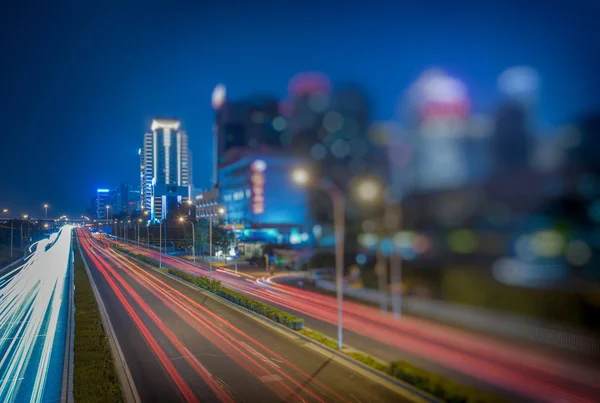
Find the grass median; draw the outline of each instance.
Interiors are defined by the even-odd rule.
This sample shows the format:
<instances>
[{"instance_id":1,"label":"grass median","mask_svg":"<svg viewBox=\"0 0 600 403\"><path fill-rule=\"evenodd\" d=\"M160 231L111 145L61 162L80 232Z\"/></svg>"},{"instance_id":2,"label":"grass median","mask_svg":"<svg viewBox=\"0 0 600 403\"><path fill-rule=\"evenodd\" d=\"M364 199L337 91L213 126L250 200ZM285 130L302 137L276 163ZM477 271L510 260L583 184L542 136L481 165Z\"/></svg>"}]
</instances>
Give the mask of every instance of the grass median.
<instances>
[{"instance_id":1,"label":"grass median","mask_svg":"<svg viewBox=\"0 0 600 403\"><path fill-rule=\"evenodd\" d=\"M79 402L124 402L119 380L109 345L107 336L103 328L99 309L79 251L75 248L74 277L75 289L74 293L75 313L74 362L73 387L74 401Z\"/></svg>"}]
</instances>

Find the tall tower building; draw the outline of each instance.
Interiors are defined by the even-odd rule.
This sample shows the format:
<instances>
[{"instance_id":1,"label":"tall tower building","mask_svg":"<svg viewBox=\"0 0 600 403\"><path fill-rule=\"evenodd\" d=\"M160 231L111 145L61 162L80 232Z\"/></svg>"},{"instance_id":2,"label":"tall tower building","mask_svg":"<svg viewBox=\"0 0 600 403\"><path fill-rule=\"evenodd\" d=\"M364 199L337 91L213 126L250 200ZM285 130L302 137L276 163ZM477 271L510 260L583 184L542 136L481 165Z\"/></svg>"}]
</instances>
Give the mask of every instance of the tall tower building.
<instances>
[{"instance_id":1,"label":"tall tower building","mask_svg":"<svg viewBox=\"0 0 600 403\"><path fill-rule=\"evenodd\" d=\"M179 120L153 119L151 127L151 132L144 135L143 147L140 151L141 184L140 195L143 209L150 211L151 220L160 220L166 217L169 208L190 198L190 194L192 186L191 165L191 154L188 147L188 135L180 129L181 124Z\"/></svg>"},{"instance_id":2,"label":"tall tower building","mask_svg":"<svg viewBox=\"0 0 600 403\"><path fill-rule=\"evenodd\" d=\"M215 165L213 169L213 186L218 186L218 177L217 173L219 169L241 158L242 154L250 152L256 152L281 148L280 133L276 128L279 115L279 104L276 98L269 96L256 95L242 100L232 101L227 101L225 97L225 88L221 84L214 89L212 104L216 114L213 135Z\"/></svg>"}]
</instances>

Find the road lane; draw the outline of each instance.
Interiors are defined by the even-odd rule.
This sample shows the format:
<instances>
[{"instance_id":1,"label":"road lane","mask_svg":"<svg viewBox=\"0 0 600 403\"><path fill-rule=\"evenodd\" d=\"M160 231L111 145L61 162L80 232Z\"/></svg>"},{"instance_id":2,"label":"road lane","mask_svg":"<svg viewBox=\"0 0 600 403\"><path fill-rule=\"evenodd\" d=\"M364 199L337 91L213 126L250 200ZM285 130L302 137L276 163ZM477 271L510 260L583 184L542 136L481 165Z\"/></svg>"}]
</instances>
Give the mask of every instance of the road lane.
<instances>
[{"instance_id":1,"label":"road lane","mask_svg":"<svg viewBox=\"0 0 600 403\"><path fill-rule=\"evenodd\" d=\"M172 386L162 388L161 398L185 397L186 385L199 400L244 401L407 401L389 389L308 347L302 339L288 337L227 305L155 271L149 270L113 251L94 243L88 233L81 232L82 245L89 260L92 275L112 319L112 313L120 311L119 323L115 330L142 400L150 402L155 392L144 391L149 380L161 376L169 381ZM131 317L135 313L149 333L144 339L140 326ZM167 362L148 358L162 352L167 358ZM186 384L177 386L178 376ZM152 339L156 341L156 346L148 348ZM127 303L133 307L133 312L128 312Z\"/></svg>"},{"instance_id":2,"label":"road lane","mask_svg":"<svg viewBox=\"0 0 600 403\"><path fill-rule=\"evenodd\" d=\"M72 269L71 260L71 226L64 226L59 231L33 245L32 252L21 265L4 272L0 279L0 401L7 402L19 401L44 402L60 401L63 382L63 374L68 326L69 308L69 288L71 284Z\"/></svg>"},{"instance_id":3,"label":"road lane","mask_svg":"<svg viewBox=\"0 0 600 403\"><path fill-rule=\"evenodd\" d=\"M407 360L423 367L470 384L479 385L483 382L494 390L510 395L542 401L553 401L557 398L581 402L595 402L600 394L600 372L595 368L583 367L559 358L539 354L530 350L486 337L417 318L405 317L399 322L390 315L383 315L378 309L349 301L344 301L344 314L345 343L380 358ZM213 278L220 280L228 287L303 317L307 326L335 337L337 317L336 302L332 297L280 284L276 284L225 269L213 270ZM209 275L206 267L176 257L162 254L163 264L198 275ZM128 245L132 249L153 258L158 259L158 252Z\"/></svg>"}]
</instances>

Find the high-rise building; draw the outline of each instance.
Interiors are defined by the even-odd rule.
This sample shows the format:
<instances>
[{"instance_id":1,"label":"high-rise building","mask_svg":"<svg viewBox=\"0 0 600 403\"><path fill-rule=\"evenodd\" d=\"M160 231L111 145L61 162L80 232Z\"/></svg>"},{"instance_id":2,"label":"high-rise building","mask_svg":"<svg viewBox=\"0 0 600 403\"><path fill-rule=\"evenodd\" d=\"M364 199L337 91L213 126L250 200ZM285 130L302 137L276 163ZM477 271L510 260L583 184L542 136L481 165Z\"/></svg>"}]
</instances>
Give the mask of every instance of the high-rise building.
<instances>
[{"instance_id":1,"label":"high-rise building","mask_svg":"<svg viewBox=\"0 0 600 403\"><path fill-rule=\"evenodd\" d=\"M140 175L141 179L140 198L143 209L150 211L151 219L160 220L166 217L169 207L189 199L192 187L191 160L191 154L188 147L188 135L180 129L181 124L179 120L165 119L153 119L150 132L144 135L143 147L140 151Z\"/></svg>"},{"instance_id":2,"label":"high-rise building","mask_svg":"<svg viewBox=\"0 0 600 403\"><path fill-rule=\"evenodd\" d=\"M123 213L130 215L133 211L140 210L141 197L140 192L140 184L131 184L123 183L115 188L115 214Z\"/></svg>"},{"instance_id":3,"label":"high-rise building","mask_svg":"<svg viewBox=\"0 0 600 403\"><path fill-rule=\"evenodd\" d=\"M279 115L279 104L277 99L267 96L256 96L238 101L226 101L224 96L216 102L214 98L220 94L213 94L213 102L216 112L215 136L214 140L216 164L213 180L215 186L217 179L216 171L221 167L226 165L239 158L239 153L251 150L257 151L281 148L280 133L276 128Z\"/></svg>"},{"instance_id":4,"label":"high-rise building","mask_svg":"<svg viewBox=\"0 0 600 403\"><path fill-rule=\"evenodd\" d=\"M96 204L96 219L106 219L111 218L113 212L110 210L115 208L115 202L114 191L109 189L100 188L97 189Z\"/></svg>"}]
</instances>

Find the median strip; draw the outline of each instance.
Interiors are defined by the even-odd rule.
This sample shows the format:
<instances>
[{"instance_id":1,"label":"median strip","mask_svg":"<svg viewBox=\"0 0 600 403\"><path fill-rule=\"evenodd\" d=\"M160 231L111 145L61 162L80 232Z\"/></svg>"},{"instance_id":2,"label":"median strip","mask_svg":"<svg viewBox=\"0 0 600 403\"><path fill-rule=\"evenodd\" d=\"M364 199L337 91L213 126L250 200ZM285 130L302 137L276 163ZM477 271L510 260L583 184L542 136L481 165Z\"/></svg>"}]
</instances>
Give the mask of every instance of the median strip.
<instances>
[{"instance_id":1,"label":"median strip","mask_svg":"<svg viewBox=\"0 0 600 403\"><path fill-rule=\"evenodd\" d=\"M424 370L402 361L395 361L390 364L384 363L368 355L345 348L340 351L337 347L337 341L321 333L308 329L303 328L304 319L285 312L225 287L217 280L211 280L204 276L198 276L176 269L162 266L162 271L210 292L283 325L327 347L335 350L375 370L407 383L444 401L452 403L481 403L486 402L499 403L503 400L481 391L461 384L428 371ZM159 264L156 260L114 244L113 248L117 250L158 268Z\"/></svg>"},{"instance_id":2,"label":"median strip","mask_svg":"<svg viewBox=\"0 0 600 403\"><path fill-rule=\"evenodd\" d=\"M92 401L119 402L124 401L114 361L111 352L106 334L103 328L99 309L79 251L75 249L74 272L75 289L74 293L75 315L74 358L73 393L74 400L83 402Z\"/></svg>"},{"instance_id":3,"label":"median strip","mask_svg":"<svg viewBox=\"0 0 600 403\"><path fill-rule=\"evenodd\" d=\"M273 307L255 299L249 297L223 286L221 282L217 280L211 280L204 276L196 276L186 272L172 268L166 268L161 268L168 273L190 283L215 294L236 304L294 330L299 330L303 328L304 323L304 319L288 313ZM123 247L113 244L114 248L120 251L155 267L158 267L158 263L153 259L141 254L135 253Z\"/></svg>"},{"instance_id":4,"label":"median strip","mask_svg":"<svg viewBox=\"0 0 600 403\"><path fill-rule=\"evenodd\" d=\"M394 361L390 365L380 361L368 355L345 348L340 351L337 347L337 341L321 333L307 329L303 329L299 332L307 337L339 352L376 370L394 377L436 397L446 402L455 403L484 403L500 403L505 401L488 393L461 384L428 371L421 369L403 361Z\"/></svg>"}]
</instances>

